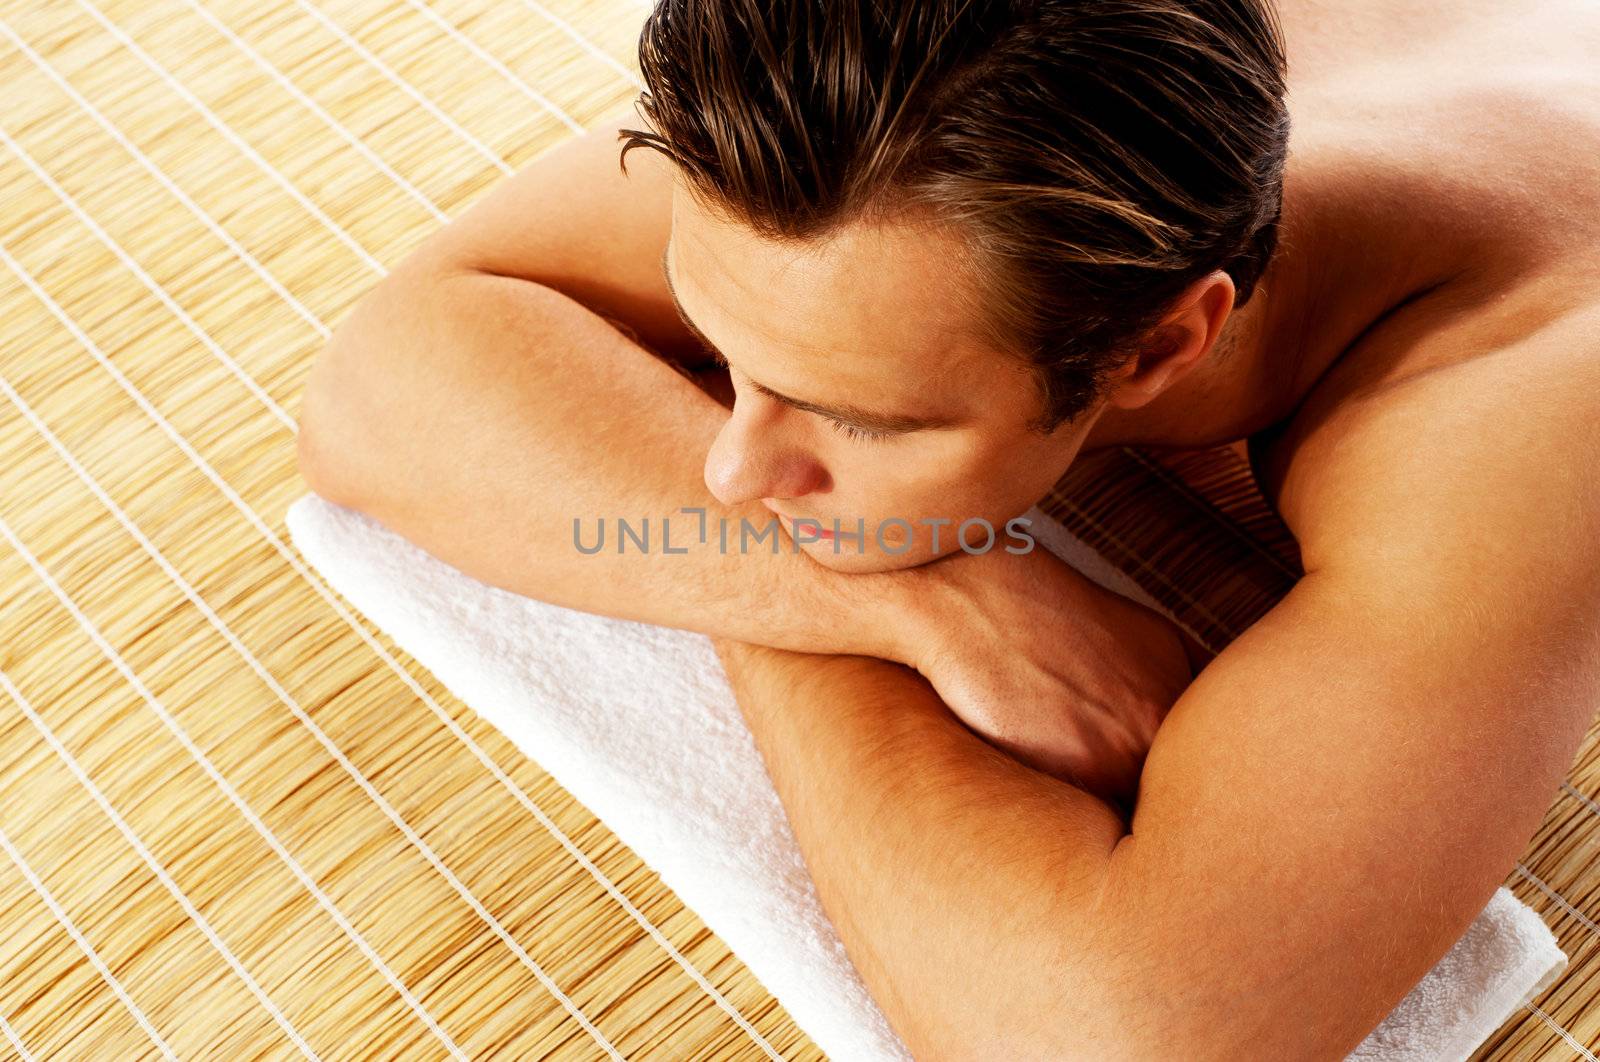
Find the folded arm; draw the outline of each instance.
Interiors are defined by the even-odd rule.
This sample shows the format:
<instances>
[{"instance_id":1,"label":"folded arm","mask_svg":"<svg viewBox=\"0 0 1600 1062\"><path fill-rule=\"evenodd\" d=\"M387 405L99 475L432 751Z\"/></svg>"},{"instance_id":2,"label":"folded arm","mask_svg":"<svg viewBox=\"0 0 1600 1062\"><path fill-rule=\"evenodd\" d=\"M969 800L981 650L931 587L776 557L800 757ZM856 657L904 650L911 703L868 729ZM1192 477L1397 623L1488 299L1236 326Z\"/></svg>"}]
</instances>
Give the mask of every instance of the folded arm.
<instances>
[{"instance_id":1,"label":"folded arm","mask_svg":"<svg viewBox=\"0 0 1600 1062\"><path fill-rule=\"evenodd\" d=\"M1130 825L1096 798L999 755L959 726L917 674L879 661L789 653L719 640L717 646L827 910L869 989L919 1058L1344 1058L1456 942L1507 875L1545 812L1600 701L1600 495L1580 470L1600 453L1592 415L1530 429L1511 447L1465 402L1447 416L1399 400L1341 436L1317 483L1291 484L1299 516L1326 530L1306 543L1309 573L1272 611L1226 648L1181 695L1153 740Z\"/></svg>"},{"instance_id":2,"label":"folded arm","mask_svg":"<svg viewBox=\"0 0 1600 1062\"><path fill-rule=\"evenodd\" d=\"M670 231L675 168L653 150L632 151L619 167L619 130L647 125L631 108L541 155L418 246L354 306L314 365L300 408L299 465L311 488L329 500L364 511L472 577L540 600L594 613L811 652L859 652L912 663L923 635L936 633L926 568L884 573L835 573L801 552L760 502L728 507L717 502L702 479L706 452L730 413L687 373L714 361L681 321L660 268ZM649 553L631 541L618 553L618 519L637 532L650 521ZM600 520L608 527L604 549L589 555L574 545L574 520L592 549ZM672 553L663 550L662 520L670 520Z\"/></svg>"},{"instance_id":3,"label":"folded arm","mask_svg":"<svg viewBox=\"0 0 1600 1062\"><path fill-rule=\"evenodd\" d=\"M1020 656L1014 611L989 606L1004 595L962 592L952 574L969 568L964 553L898 572L836 573L804 554L760 503L719 504L703 481L705 456L730 412L686 371L713 362L679 318L660 266L670 227L671 168L651 152L633 152L626 180L617 174L617 119L544 155L435 234L360 300L315 364L300 408L300 466L313 490L335 502L364 511L447 562L484 582L565 607L799 651L868 654L925 669L953 703L983 709L1052 687L1053 637L1067 624L1032 623L1031 667L978 673L960 659L984 640L1007 641ZM1199 647L1129 603L1111 603L1117 631L1140 639L1153 657L1178 657ZM1077 598L1105 597L1099 589L1058 572L1044 574ZM619 537L623 519L636 533L649 520L649 551ZM593 550L602 524L609 533L598 553Z\"/></svg>"}]
</instances>

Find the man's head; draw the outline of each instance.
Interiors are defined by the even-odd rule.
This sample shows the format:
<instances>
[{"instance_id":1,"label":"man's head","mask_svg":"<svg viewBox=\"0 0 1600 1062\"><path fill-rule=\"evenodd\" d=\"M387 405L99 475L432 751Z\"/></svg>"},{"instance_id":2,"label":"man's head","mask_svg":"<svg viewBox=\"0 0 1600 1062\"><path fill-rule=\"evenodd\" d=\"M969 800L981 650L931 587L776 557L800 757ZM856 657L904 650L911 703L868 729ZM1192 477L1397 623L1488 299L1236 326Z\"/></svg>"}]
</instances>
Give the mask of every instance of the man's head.
<instances>
[{"instance_id":1,"label":"man's head","mask_svg":"<svg viewBox=\"0 0 1600 1062\"><path fill-rule=\"evenodd\" d=\"M1281 36L1268 0L1128 0L1057 2L661 0L646 22L638 51L647 86L638 103L651 128L624 131L625 147L651 146L676 162L673 235L663 262L685 315L729 361L737 408L707 457L706 483L727 504L760 499L777 513L868 528L864 556L853 538L807 546L817 561L846 571L904 567L956 549L953 524L980 517L998 529L1037 501L1063 472L1102 412L1145 404L1206 357L1230 312L1248 300L1275 247L1289 126ZM916 528L911 540L880 549L875 527L896 517ZM951 519L933 550L929 518Z\"/></svg>"}]
</instances>

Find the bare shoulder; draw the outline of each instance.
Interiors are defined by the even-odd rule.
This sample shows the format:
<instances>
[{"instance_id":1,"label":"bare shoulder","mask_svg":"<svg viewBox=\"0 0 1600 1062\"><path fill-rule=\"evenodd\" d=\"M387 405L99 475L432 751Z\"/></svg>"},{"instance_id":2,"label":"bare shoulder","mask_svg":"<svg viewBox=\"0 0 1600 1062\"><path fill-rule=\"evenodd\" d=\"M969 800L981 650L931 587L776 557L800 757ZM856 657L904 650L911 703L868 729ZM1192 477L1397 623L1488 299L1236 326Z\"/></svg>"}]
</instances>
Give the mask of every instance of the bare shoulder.
<instances>
[{"instance_id":1,"label":"bare shoulder","mask_svg":"<svg viewBox=\"0 0 1600 1062\"><path fill-rule=\"evenodd\" d=\"M1600 459L1600 298L1523 317L1519 325L1488 316L1406 340L1408 372L1388 381L1379 374L1308 403L1292 430L1293 455L1282 464L1276 503L1300 542L1307 572L1333 564L1376 563L1408 544L1445 552L1468 551L1486 560L1538 544L1543 555L1529 563L1583 562L1591 552L1600 511L1600 482L1589 472ZM1475 348L1470 357L1452 358L1455 348Z\"/></svg>"},{"instance_id":2,"label":"bare shoulder","mask_svg":"<svg viewBox=\"0 0 1600 1062\"><path fill-rule=\"evenodd\" d=\"M674 169L667 159L647 146L628 151L623 169L621 134L624 129L649 129L629 108L545 152L499 184L417 247L400 268L465 268L517 278L555 289L617 325L654 351L686 364L706 361L704 350L678 317L662 274L661 260L670 236Z\"/></svg>"},{"instance_id":3,"label":"bare shoulder","mask_svg":"<svg viewBox=\"0 0 1600 1062\"><path fill-rule=\"evenodd\" d=\"M1146 1014L1161 1013L1160 1044L1213 1043L1217 1056L1307 1057L1351 1050L1450 948L1510 872L1551 802L1600 702L1600 483L1591 473L1600 451L1600 304L1562 312L1497 344L1496 350L1346 393L1304 428L1281 496L1301 532L1307 572L1285 598L1205 667L1175 703L1149 749L1130 832L1112 853L1104 890L1106 918L1124 941L1096 958L1143 991L1101 997L1136 1029ZM1289 1012L1318 1015L1314 1022L1282 1023ZM1162 976L1135 979L1155 962Z\"/></svg>"}]
</instances>

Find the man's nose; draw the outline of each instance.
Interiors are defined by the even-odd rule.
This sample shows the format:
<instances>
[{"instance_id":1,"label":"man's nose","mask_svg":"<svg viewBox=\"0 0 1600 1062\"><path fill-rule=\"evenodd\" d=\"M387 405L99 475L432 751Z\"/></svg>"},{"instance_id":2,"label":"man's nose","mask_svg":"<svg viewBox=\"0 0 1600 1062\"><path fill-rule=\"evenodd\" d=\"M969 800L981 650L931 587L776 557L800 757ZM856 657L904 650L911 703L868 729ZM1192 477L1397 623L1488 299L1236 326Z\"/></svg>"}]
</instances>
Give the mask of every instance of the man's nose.
<instances>
[{"instance_id":1,"label":"man's nose","mask_svg":"<svg viewBox=\"0 0 1600 1062\"><path fill-rule=\"evenodd\" d=\"M782 498L799 497L819 489L826 483L826 473L818 461L805 449L785 439L781 423L785 411L772 409L751 410L748 403L741 400L708 451L704 474L705 483L717 500L727 506L769 497Z\"/></svg>"}]
</instances>

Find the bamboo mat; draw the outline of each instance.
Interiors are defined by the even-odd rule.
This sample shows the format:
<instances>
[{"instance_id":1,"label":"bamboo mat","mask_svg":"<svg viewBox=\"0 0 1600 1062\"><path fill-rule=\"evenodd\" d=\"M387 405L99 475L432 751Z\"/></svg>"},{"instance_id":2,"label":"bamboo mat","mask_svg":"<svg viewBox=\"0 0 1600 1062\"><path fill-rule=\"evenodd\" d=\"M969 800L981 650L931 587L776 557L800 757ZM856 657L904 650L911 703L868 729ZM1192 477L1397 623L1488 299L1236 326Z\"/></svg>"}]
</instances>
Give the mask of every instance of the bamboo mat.
<instances>
[{"instance_id":1,"label":"bamboo mat","mask_svg":"<svg viewBox=\"0 0 1600 1062\"><path fill-rule=\"evenodd\" d=\"M507 0L487 6L452 0L0 0L0 727L0 1050L22 1058L820 1058L819 1052L729 950L587 811L332 593L287 544L282 513L305 489L295 470L293 423L310 361L353 302L431 231L541 152L629 107L638 89L633 47L644 9L629 0ZM1220 649L1287 589L1298 571L1296 554L1231 451L1156 454L1119 449L1084 458L1048 505ZM1545 917L1574 961L1568 973L1485 1045L1481 1058L1593 1058L1600 1022L1587 1008L1596 995L1600 770L1593 733L1508 885Z\"/></svg>"}]
</instances>

